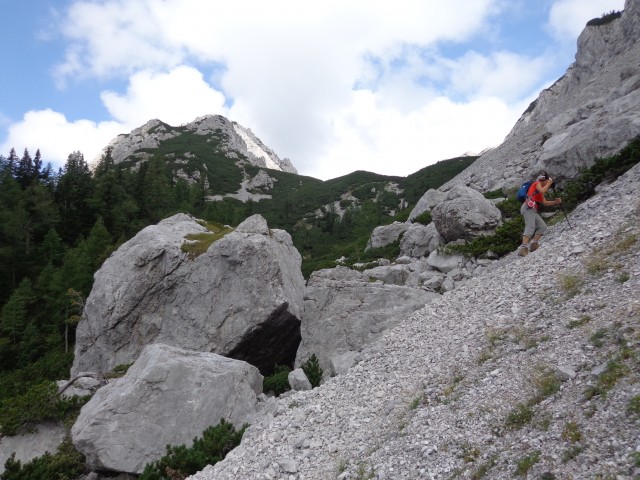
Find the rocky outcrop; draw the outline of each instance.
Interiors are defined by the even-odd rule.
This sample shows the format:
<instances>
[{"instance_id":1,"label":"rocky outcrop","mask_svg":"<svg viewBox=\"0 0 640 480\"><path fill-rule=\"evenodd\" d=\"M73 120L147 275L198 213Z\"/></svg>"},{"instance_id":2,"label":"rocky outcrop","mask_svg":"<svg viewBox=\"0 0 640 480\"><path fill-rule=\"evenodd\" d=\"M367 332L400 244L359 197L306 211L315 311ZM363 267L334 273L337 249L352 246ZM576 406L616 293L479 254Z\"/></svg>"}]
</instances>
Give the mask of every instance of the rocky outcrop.
<instances>
[{"instance_id":1,"label":"rocky outcrop","mask_svg":"<svg viewBox=\"0 0 640 480\"><path fill-rule=\"evenodd\" d=\"M433 208L444 200L447 194L435 189L428 189L419 200L416 205L411 212L408 218L408 222L413 222L418 216L425 212L431 212Z\"/></svg>"},{"instance_id":2,"label":"rocky outcrop","mask_svg":"<svg viewBox=\"0 0 640 480\"><path fill-rule=\"evenodd\" d=\"M300 365L313 354L317 356L325 377L340 373L333 368L333 364L339 364L342 372L346 369L344 363L347 353L354 362L357 353L380 337L384 331L396 325L402 317L422 307L438 295L418 288L386 284L380 281L371 282L367 270L363 273L343 267L312 272L305 293L305 305L301 328L302 340L296 356L296 365Z\"/></svg>"},{"instance_id":3,"label":"rocky outcrop","mask_svg":"<svg viewBox=\"0 0 640 480\"><path fill-rule=\"evenodd\" d=\"M191 350L212 352L247 361L267 374L275 364L292 364L299 341L299 320L302 314L304 282L300 269L301 257L292 244L289 234L280 230L270 230L262 216L256 215L248 218L231 233L216 241L202 255L192 258L180 248L189 234L207 234L207 230L191 217L181 214L144 229L123 245L107 260L96 274L93 290L87 299L83 317L78 326L72 375L81 371L108 372L118 365L133 362L145 346L152 343L164 343Z\"/></svg>"},{"instance_id":4,"label":"rocky outcrop","mask_svg":"<svg viewBox=\"0 0 640 480\"><path fill-rule=\"evenodd\" d=\"M479 236L491 234L501 222L502 215L495 205L478 192L470 188L462 186L457 186L448 192L444 200L435 207L432 212L432 218L436 228L445 241L449 242L461 239L469 240Z\"/></svg>"},{"instance_id":5,"label":"rocky outcrop","mask_svg":"<svg viewBox=\"0 0 640 480\"><path fill-rule=\"evenodd\" d=\"M15 459L24 464L48 452L52 454L55 453L58 447L63 441L67 434L67 430L63 425L54 423L36 425L32 432L14 436L3 436L0 440L0 473L4 472L5 461L15 453Z\"/></svg>"},{"instance_id":6,"label":"rocky outcrop","mask_svg":"<svg viewBox=\"0 0 640 480\"><path fill-rule=\"evenodd\" d=\"M441 188L445 190L459 184L474 186L483 191L515 187L524 180L532 178L539 170L547 170L561 183L563 178L574 178L581 167L591 166L597 157L605 157L616 153L640 133L640 3L635 0L626 0L622 16L608 23L586 27L578 38L576 60L556 83L542 92L523 114L500 146L485 153L466 170Z\"/></svg>"},{"instance_id":7,"label":"rocky outcrop","mask_svg":"<svg viewBox=\"0 0 640 480\"><path fill-rule=\"evenodd\" d=\"M440 246L444 244L444 240L437 230L436 225L432 222L427 225L417 223L411 224L402 237L400 244L400 255L416 258L426 256L434 251Z\"/></svg>"},{"instance_id":8,"label":"rocky outcrop","mask_svg":"<svg viewBox=\"0 0 640 480\"><path fill-rule=\"evenodd\" d=\"M105 147L103 154L110 148L112 157L116 163L133 159L147 160L148 154L142 150L158 148L162 142L181 135L186 131L199 135L215 138L216 151L224 154L231 158L244 158L253 165L293 173L298 173L288 158L280 159L276 153L266 145L248 129L219 115L206 115L178 128L169 125L157 119L151 120L144 125L135 129L128 134L119 135Z\"/></svg>"},{"instance_id":9,"label":"rocky outcrop","mask_svg":"<svg viewBox=\"0 0 640 480\"><path fill-rule=\"evenodd\" d=\"M125 376L101 388L83 408L72 430L72 440L77 449L85 455L87 464L91 469L141 474L147 463L158 459L166 454L166 445L191 445L195 436L200 436L203 431L223 419L238 428L251 421L258 411L258 397L262 392L262 377L256 368L244 362L209 353L188 351L162 344L154 344L145 348L136 362L130 367Z\"/></svg>"},{"instance_id":10,"label":"rocky outcrop","mask_svg":"<svg viewBox=\"0 0 640 480\"><path fill-rule=\"evenodd\" d=\"M364 251L380 248L389 245L398 240L403 233L409 228L409 224L396 221L389 225L386 225L375 227Z\"/></svg>"}]
</instances>

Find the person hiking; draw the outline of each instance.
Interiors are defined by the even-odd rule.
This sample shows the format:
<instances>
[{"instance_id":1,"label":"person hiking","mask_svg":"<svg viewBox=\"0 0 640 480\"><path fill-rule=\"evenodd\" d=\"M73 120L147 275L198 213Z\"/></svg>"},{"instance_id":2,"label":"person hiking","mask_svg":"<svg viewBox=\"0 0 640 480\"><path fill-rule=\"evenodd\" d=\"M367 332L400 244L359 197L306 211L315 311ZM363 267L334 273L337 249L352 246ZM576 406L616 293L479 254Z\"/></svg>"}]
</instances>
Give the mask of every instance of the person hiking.
<instances>
[{"instance_id":1,"label":"person hiking","mask_svg":"<svg viewBox=\"0 0 640 480\"><path fill-rule=\"evenodd\" d=\"M518 249L518 255L523 256L538 249L540 240L546 231L547 225L538 213L539 206L553 206L561 203L561 199L549 200L545 199L545 194L553 184L553 180L544 170L531 185L527 192L527 197L520 210L525 222L525 227L522 239L522 243Z\"/></svg>"}]
</instances>

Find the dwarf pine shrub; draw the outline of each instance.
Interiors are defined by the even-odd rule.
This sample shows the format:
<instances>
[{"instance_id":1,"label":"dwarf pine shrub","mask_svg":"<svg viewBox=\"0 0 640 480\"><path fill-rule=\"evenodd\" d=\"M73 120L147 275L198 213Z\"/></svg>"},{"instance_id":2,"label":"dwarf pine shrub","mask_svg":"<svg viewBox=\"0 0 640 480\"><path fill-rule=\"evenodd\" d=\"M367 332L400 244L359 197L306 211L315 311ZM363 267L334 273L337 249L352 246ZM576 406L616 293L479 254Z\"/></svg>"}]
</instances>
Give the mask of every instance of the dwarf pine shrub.
<instances>
[{"instance_id":1,"label":"dwarf pine shrub","mask_svg":"<svg viewBox=\"0 0 640 480\"><path fill-rule=\"evenodd\" d=\"M172 480L178 478L185 478L198 472L208 465L212 465L224 459L229 452L239 445L243 435L248 425L244 425L240 430L236 431L233 425L221 419L220 423L216 426L211 426L204 431L201 438L194 438L192 448L184 445L166 447L167 454L157 461L147 464L139 480Z\"/></svg>"},{"instance_id":2,"label":"dwarf pine shrub","mask_svg":"<svg viewBox=\"0 0 640 480\"><path fill-rule=\"evenodd\" d=\"M263 383L263 391L270 392L275 396L279 396L283 393L291 389L288 379L288 375L291 371L288 366L275 365L273 374L264 378Z\"/></svg>"},{"instance_id":3,"label":"dwarf pine shrub","mask_svg":"<svg viewBox=\"0 0 640 480\"><path fill-rule=\"evenodd\" d=\"M5 463L5 470L0 476L1 480L73 480L80 477L84 474L88 473L85 464L85 459L83 455L75 449L69 437L67 437L58 448L55 454L51 454L47 452L43 455L23 464L19 460L15 460L15 452Z\"/></svg>"},{"instance_id":4,"label":"dwarf pine shrub","mask_svg":"<svg viewBox=\"0 0 640 480\"><path fill-rule=\"evenodd\" d=\"M301 366L304 372L312 386L314 388L319 386L321 382L323 375L323 371L319 364L318 358L313 353Z\"/></svg>"}]
</instances>

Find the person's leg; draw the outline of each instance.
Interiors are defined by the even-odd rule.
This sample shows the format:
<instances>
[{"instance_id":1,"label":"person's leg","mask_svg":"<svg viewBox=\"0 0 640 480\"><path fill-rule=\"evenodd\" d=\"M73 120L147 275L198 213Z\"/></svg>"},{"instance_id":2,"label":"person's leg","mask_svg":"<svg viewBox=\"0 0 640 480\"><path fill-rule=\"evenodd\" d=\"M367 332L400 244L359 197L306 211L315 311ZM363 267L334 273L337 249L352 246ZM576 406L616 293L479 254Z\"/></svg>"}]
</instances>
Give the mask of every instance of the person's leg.
<instances>
[{"instance_id":1,"label":"person's leg","mask_svg":"<svg viewBox=\"0 0 640 480\"><path fill-rule=\"evenodd\" d=\"M522 239L522 243L517 251L518 255L522 256L526 256L529 251L529 242L531 237L534 233L536 225L535 217L535 213L533 209L528 208L525 202L521 208L521 213L523 216L525 224L525 227Z\"/></svg>"},{"instance_id":2,"label":"person's leg","mask_svg":"<svg viewBox=\"0 0 640 480\"><path fill-rule=\"evenodd\" d=\"M547 226L543 219L537 213L535 216L535 234L529 246L530 253L539 248L539 242L543 235L547 231Z\"/></svg>"}]
</instances>

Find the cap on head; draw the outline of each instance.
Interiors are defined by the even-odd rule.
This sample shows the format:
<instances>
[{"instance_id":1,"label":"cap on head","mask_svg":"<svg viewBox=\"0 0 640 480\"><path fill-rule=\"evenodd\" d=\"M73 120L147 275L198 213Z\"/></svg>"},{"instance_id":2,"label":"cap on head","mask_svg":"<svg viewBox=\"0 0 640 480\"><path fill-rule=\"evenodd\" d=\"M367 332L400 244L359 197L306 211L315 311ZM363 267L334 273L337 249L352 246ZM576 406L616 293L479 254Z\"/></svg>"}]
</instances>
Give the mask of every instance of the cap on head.
<instances>
[{"instance_id":1,"label":"cap on head","mask_svg":"<svg viewBox=\"0 0 640 480\"><path fill-rule=\"evenodd\" d=\"M537 179L537 180L542 181L548 180L549 177L547 173L548 172L542 171L539 175Z\"/></svg>"}]
</instances>

